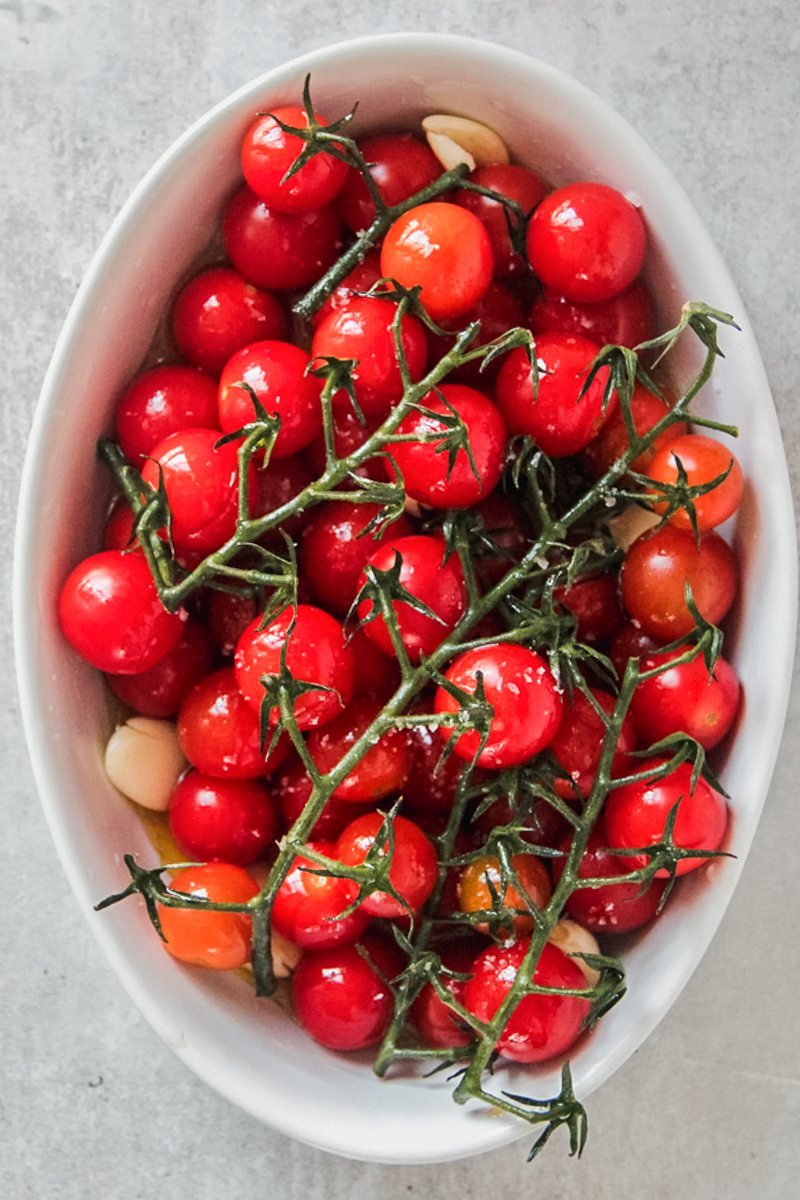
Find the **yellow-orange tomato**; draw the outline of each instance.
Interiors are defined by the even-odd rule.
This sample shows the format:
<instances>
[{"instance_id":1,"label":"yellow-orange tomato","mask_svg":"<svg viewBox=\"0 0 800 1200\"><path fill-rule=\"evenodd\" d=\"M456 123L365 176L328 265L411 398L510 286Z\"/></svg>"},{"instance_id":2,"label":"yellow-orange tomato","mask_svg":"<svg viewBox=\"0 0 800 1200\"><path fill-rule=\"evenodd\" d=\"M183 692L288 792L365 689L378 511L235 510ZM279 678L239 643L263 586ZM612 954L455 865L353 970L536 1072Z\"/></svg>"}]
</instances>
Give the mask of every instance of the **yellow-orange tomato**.
<instances>
[{"instance_id":1,"label":"yellow-orange tomato","mask_svg":"<svg viewBox=\"0 0 800 1200\"><path fill-rule=\"evenodd\" d=\"M462 912L471 913L493 909L493 894L500 896L505 907L512 910L523 910L513 918L513 931L517 935L533 929L534 919L527 913L525 900L513 883L503 889L500 863L495 856L483 856L472 861L462 868L457 885L459 904ZM519 854L512 857L512 866L525 893L538 908L544 907L550 898L552 889L548 872L540 859L531 854ZM480 924L476 927L483 932L488 932L488 924Z\"/></svg>"},{"instance_id":2,"label":"yellow-orange tomato","mask_svg":"<svg viewBox=\"0 0 800 1200\"><path fill-rule=\"evenodd\" d=\"M702 531L712 529L733 515L740 503L743 490L743 473L738 460L723 444L703 435L687 434L658 450L645 472L652 480L671 485L678 483L679 463L684 468L689 487L707 484L728 471L727 476L711 490L695 498L694 505L698 528ZM689 530L692 526L688 512L682 508L671 514L670 523L679 528ZM667 506L665 502L652 505L659 512L664 512Z\"/></svg>"},{"instance_id":3,"label":"yellow-orange tomato","mask_svg":"<svg viewBox=\"0 0 800 1200\"><path fill-rule=\"evenodd\" d=\"M159 904L158 910L167 952L180 961L219 970L228 970L241 967L249 961L252 936L252 919L247 913L169 907ZM250 874L241 867L223 863L212 863L184 869L174 874L170 884L172 890L203 897L222 903L245 903L259 892L259 886Z\"/></svg>"}]
</instances>

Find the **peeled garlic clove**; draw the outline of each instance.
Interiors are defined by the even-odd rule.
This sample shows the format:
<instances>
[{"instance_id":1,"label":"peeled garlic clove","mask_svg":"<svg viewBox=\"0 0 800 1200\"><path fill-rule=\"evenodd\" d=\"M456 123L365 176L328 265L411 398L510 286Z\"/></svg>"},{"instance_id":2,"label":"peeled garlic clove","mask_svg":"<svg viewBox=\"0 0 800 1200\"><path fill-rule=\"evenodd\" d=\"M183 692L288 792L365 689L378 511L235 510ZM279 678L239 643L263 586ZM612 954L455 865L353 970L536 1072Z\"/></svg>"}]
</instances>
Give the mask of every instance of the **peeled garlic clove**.
<instances>
[{"instance_id":1,"label":"peeled garlic clove","mask_svg":"<svg viewBox=\"0 0 800 1200\"><path fill-rule=\"evenodd\" d=\"M422 125L433 152L447 170L466 161L472 171L477 166L509 162L509 154L504 142L494 130L472 119L446 114L435 114L424 118ZM460 149L461 157L446 144L444 140ZM445 151L451 161L447 161L442 157L441 150Z\"/></svg>"},{"instance_id":2,"label":"peeled garlic clove","mask_svg":"<svg viewBox=\"0 0 800 1200\"><path fill-rule=\"evenodd\" d=\"M302 949L284 937L273 928L271 934L271 949L273 970L276 978L286 978L291 975L302 957Z\"/></svg>"},{"instance_id":3,"label":"peeled garlic clove","mask_svg":"<svg viewBox=\"0 0 800 1200\"><path fill-rule=\"evenodd\" d=\"M187 763L180 747L176 724L170 721L141 717L132 717L112 733L105 751L105 769L113 785L127 797L142 806L155 811L166 811L173 790Z\"/></svg>"},{"instance_id":4,"label":"peeled garlic clove","mask_svg":"<svg viewBox=\"0 0 800 1200\"><path fill-rule=\"evenodd\" d=\"M577 954L597 955L601 953L598 943L593 934L577 923L568 919L562 919L555 926L549 936L548 940L564 953L568 955ZM600 979L600 972L590 966L582 958L576 957L572 959L584 975L589 985L593 986Z\"/></svg>"},{"instance_id":5,"label":"peeled garlic clove","mask_svg":"<svg viewBox=\"0 0 800 1200\"><path fill-rule=\"evenodd\" d=\"M608 528L617 546L625 552L641 535L660 523L661 516L635 503L630 505L621 513L607 522Z\"/></svg>"}]
</instances>

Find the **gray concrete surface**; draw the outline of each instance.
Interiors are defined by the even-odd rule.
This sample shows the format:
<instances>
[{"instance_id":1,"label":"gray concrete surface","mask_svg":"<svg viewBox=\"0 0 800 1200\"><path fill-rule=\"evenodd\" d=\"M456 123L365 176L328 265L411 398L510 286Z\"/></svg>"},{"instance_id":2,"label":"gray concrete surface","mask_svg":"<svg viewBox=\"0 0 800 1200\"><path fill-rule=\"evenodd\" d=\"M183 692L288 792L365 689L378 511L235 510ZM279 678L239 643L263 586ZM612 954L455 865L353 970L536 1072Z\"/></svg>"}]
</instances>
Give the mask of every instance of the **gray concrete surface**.
<instances>
[{"instance_id":1,"label":"gray concrete surface","mask_svg":"<svg viewBox=\"0 0 800 1200\"><path fill-rule=\"evenodd\" d=\"M592 1100L590 1144L580 1165L568 1160L558 1144L534 1167L525 1167L521 1146L443 1169L389 1169L338 1161L274 1135L221 1100L185 1070L131 1007L73 904L38 807L23 745L10 666L11 623L6 609L0 630L6 684L0 703L4 819L0 836L0 1194L8 1200L129 1200L178 1192L195 1200L321 1197L538 1195L549 1198L790 1200L800 1175L800 1073L797 856L800 692L795 692L782 756L755 849L722 931L679 1003L638 1055ZM683 181L728 259L755 322L781 417L794 476L800 466L797 317L800 73L800 17L795 0L573 0L569 3L455 0L424 2L257 0L0 0L0 247L4 362L0 537L9 564L18 470L41 376L76 286L103 231L141 173L189 122L238 84L304 49L377 30L436 29L483 36L525 49L578 76L629 117Z\"/></svg>"}]
</instances>

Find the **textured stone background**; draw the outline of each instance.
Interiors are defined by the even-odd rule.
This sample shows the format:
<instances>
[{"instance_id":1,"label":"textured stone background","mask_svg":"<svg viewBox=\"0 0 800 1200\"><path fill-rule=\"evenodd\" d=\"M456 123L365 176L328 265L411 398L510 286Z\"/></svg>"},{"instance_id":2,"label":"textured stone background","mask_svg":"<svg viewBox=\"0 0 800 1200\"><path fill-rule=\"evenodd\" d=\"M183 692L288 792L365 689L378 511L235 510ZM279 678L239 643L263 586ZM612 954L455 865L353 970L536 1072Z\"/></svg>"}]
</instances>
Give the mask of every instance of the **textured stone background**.
<instances>
[{"instance_id":1,"label":"textured stone background","mask_svg":"<svg viewBox=\"0 0 800 1200\"><path fill-rule=\"evenodd\" d=\"M472 1197L527 1192L554 1200L582 1197L788 1200L800 1175L799 907L791 854L800 841L796 788L800 759L789 733L756 846L720 934L680 1001L649 1042L592 1101L590 1143L580 1165L564 1158L558 1145L534 1168L525 1168L522 1146L443 1168L384 1168L341 1162L274 1135L224 1102L186 1071L137 1015L106 965L68 893L31 782L10 682L1 709L4 819L0 838L0 1194L10 1200L118 1200L175 1192L201 1199L323 1196L353 1200L426 1194ZM755 322L786 436L793 475L800 464L797 330L800 16L794 0L616 0L517 2L331 0L326 6L298 0L75 0L0 0L0 254L6 389L2 410L2 543L10 553L18 469L41 376L78 282L103 231L143 171L188 123L241 82L302 51L349 36L400 29L458 31L523 48L576 75L622 111L657 149L686 186L730 264ZM12 675L8 616L0 627L7 680ZM793 732L800 716L796 693L788 722ZM776 845L786 866L776 870Z\"/></svg>"}]
</instances>

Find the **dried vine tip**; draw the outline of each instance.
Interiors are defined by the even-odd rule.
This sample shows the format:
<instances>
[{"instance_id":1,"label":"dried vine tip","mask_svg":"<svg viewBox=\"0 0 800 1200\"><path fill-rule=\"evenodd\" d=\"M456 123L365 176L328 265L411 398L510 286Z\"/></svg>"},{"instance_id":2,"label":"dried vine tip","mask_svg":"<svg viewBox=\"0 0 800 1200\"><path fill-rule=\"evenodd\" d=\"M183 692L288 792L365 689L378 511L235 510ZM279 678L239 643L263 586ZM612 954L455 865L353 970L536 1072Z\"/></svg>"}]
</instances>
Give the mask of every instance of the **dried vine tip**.
<instances>
[{"instance_id":1,"label":"dried vine tip","mask_svg":"<svg viewBox=\"0 0 800 1200\"><path fill-rule=\"evenodd\" d=\"M124 795L143 807L156 811L166 811L173 790L187 763L180 747L176 726L173 722L136 716L130 719L114 731L107 745L105 755L105 769L112 784Z\"/></svg>"},{"instance_id":2,"label":"dried vine tip","mask_svg":"<svg viewBox=\"0 0 800 1200\"><path fill-rule=\"evenodd\" d=\"M601 953L599 945L593 934L575 922L568 919L562 919L551 930L548 940L564 953L568 955L597 955ZM590 986L594 986L600 978L600 972L591 966L580 957L576 957L573 961L583 973Z\"/></svg>"},{"instance_id":3,"label":"dried vine tip","mask_svg":"<svg viewBox=\"0 0 800 1200\"><path fill-rule=\"evenodd\" d=\"M504 142L494 130L472 119L444 114L435 114L425 118L422 123L430 148L445 169L450 170L464 162L472 172L476 167L509 162L509 154Z\"/></svg>"},{"instance_id":4,"label":"dried vine tip","mask_svg":"<svg viewBox=\"0 0 800 1200\"><path fill-rule=\"evenodd\" d=\"M661 523L661 517L652 511L634 503L625 508L620 514L610 519L607 523L609 531L617 546L624 552L644 533Z\"/></svg>"}]
</instances>

